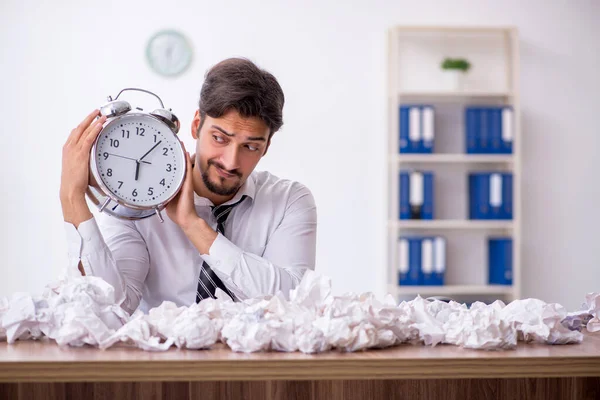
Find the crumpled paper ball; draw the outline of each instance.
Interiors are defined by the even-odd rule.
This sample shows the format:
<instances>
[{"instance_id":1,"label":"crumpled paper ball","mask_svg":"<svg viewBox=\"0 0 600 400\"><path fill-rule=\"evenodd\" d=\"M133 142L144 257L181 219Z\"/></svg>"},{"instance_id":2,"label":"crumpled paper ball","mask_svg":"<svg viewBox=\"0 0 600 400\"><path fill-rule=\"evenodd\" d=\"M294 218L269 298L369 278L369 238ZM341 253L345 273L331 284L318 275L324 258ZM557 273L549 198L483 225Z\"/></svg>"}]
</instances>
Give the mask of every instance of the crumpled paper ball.
<instances>
[{"instance_id":1,"label":"crumpled paper ball","mask_svg":"<svg viewBox=\"0 0 600 400\"><path fill-rule=\"evenodd\" d=\"M129 319L129 315L115 302L113 287L99 277L78 277L60 281L47 286L42 296L34 297L26 293L15 293L8 302L8 307L0 316L0 325L5 330L8 343L13 343L17 340L35 339L45 336L55 340L59 345L81 346L87 344L96 346Z\"/></svg>"},{"instance_id":2,"label":"crumpled paper ball","mask_svg":"<svg viewBox=\"0 0 600 400\"><path fill-rule=\"evenodd\" d=\"M589 332L600 330L599 310L600 296L593 293L587 295L584 310L569 314L562 306L535 299L516 300L507 305L500 301L489 304L477 302L469 306L455 302L430 301L420 297L397 304L390 294L379 300L372 293L331 295L331 280L313 271L307 271L299 285L286 296L282 293L235 302L218 289L215 299L207 299L187 307L166 301L146 314L139 310L130 316L119 306L123 299L115 299L113 287L97 277L68 277L48 286L42 296L33 297L26 293L17 293L9 298L0 298L0 339L13 343L17 340L37 339L44 336L54 339L58 344L75 346L90 345L104 349L122 343L149 351L165 351L173 347L185 349L208 349L218 342L224 343L232 350L238 352L271 351L317 353L333 350L350 352L392 346L404 343L432 346L449 344L471 349L496 350L513 349L519 341L552 344L580 343L583 339L582 327L586 325Z\"/></svg>"},{"instance_id":3,"label":"crumpled paper ball","mask_svg":"<svg viewBox=\"0 0 600 400\"><path fill-rule=\"evenodd\" d=\"M586 300L587 312L592 316L587 323L587 330L590 332L595 332L600 331L600 293L588 293L586 296Z\"/></svg>"}]
</instances>

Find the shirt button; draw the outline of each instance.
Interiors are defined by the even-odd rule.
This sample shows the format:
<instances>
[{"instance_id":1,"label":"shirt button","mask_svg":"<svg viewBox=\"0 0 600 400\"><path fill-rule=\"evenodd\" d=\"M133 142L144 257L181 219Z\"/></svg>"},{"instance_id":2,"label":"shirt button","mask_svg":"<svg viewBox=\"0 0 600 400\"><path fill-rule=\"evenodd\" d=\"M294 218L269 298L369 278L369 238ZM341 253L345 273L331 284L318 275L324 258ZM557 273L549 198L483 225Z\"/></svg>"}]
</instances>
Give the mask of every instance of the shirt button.
<instances>
[{"instance_id":1,"label":"shirt button","mask_svg":"<svg viewBox=\"0 0 600 400\"><path fill-rule=\"evenodd\" d=\"M218 267L221 263L220 261L216 261L215 263Z\"/></svg>"}]
</instances>

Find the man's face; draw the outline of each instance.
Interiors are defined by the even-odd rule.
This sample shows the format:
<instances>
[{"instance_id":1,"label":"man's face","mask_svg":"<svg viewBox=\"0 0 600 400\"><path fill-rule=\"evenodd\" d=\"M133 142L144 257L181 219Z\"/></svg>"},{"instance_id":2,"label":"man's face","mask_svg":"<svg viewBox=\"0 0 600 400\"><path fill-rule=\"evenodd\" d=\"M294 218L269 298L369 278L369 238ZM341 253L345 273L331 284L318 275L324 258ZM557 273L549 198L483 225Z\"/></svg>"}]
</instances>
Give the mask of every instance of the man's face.
<instances>
[{"instance_id":1,"label":"man's face","mask_svg":"<svg viewBox=\"0 0 600 400\"><path fill-rule=\"evenodd\" d=\"M205 120L199 132L200 120L199 112L196 112L192 126L192 136L197 139L196 150L196 157L204 184L208 190L218 195L227 196L235 194L255 168L260 159L266 152L270 143L269 138L269 129L263 121L256 117L244 118L235 110L231 110L218 118L212 118L206 114Z\"/></svg>"}]
</instances>

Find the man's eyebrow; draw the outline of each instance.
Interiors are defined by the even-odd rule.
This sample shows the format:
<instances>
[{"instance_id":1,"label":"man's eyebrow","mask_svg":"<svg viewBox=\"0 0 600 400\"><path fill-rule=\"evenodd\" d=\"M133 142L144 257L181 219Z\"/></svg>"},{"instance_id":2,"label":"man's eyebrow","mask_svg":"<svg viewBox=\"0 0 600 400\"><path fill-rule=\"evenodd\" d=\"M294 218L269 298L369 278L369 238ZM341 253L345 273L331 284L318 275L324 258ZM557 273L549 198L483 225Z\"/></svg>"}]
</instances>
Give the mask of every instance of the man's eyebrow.
<instances>
[{"instance_id":1,"label":"man's eyebrow","mask_svg":"<svg viewBox=\"0 0 600 400\"><path fill-rule=\"evenodd\" d=\"M218 130L224 134L230 137L234 137L236 135L232 133L229 133L220 127L215 125L212 125L212 128L214 128Z\"/></svg>"},{"instance_id":2,"label":"man's eyebrow","mask_svg":"<svg viewBox=\"0 0 600 400\"><path fill-rule=\"evenodd\" d=\"M265 141L267 140L263 137L248 137L247 140L252 141Z\"/></svg>"},{"instance_id":3,"label":"man's eyebrow","mask_svg":"<svg viewBox=\"0 0 600 400\"><path fill-rule=\"evenodd\" d=\"M215 125L212 125L211 127L218 130L224 134L230 137L234 137L235 135L234 133L230 133L226 131L220 127ZM266 141L266 139L265 138L261 136L262 137L248 137L247 140L256 141Z\"/></svg>"}]
</instances>

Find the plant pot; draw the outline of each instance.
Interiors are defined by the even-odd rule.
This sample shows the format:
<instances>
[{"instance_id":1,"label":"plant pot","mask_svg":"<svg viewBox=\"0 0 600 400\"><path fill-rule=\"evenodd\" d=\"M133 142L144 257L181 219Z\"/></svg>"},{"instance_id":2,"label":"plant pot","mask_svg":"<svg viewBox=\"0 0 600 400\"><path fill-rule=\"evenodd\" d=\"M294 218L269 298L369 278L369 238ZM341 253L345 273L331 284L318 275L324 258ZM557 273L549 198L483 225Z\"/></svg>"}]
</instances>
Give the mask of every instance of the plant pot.
<instances>
[{"instance_id":1,"label":"plant pot","mask_svg":"<svg viewBox=\"0 0 600 400\"><path fill-rule=\"evenodd\" d=\"M464 85L465 72L461 70L455 69L447 69L442 71L442 86L443 90L448 91L459 91L463 89Z\"/></svg>"}]
</instances>

